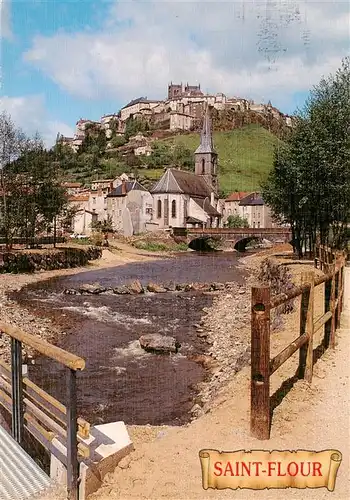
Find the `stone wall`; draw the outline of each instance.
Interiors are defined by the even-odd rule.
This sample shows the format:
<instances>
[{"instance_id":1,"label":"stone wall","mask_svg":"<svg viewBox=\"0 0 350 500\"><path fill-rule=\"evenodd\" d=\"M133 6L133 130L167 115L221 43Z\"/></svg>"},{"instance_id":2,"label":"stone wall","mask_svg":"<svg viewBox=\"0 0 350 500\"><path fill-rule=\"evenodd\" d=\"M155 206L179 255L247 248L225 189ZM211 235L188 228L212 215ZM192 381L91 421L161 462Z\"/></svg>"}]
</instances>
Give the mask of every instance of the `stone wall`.
<instances>
[{"instance_id":1,"label":"stone wall","mask_svg":"<svg viewBox=\"0 0 350 500\"><path fill-rule=\"evenodd\" d=\"M87 265L89 261L102 257L102 249L95 247L81 248L67 247L54 250L48 250L44 252L5 252L2 256L2 260L0 264L0 273L30 273L41 270L52 270L79 267Z\"/></svg>"}]
</instances>

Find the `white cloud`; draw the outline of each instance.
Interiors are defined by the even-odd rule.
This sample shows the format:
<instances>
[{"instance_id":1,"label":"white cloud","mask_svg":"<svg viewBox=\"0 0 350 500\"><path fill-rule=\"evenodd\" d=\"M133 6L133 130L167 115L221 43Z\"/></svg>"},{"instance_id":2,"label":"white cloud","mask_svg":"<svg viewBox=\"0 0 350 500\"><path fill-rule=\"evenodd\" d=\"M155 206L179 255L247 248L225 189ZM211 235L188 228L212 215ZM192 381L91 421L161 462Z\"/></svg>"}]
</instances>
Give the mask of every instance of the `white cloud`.
<instances>
[{"instance_id":1,"label":"white cloud","mask_svg":"<svg viewBox=\"0 0 350 500\"><path fill-rule=\"evenodd\" d=\"M51 147L54 143L58 132L66 136L72 136L74 132L67 124L57 121L52 120L47 115L45 108L45 102L43 96L39 95L33 95L22 97L11 97L5 96L0 99L0 111L6 111L11 117L16 126L22 129L29 136L33 135L38 131L47 147Z\"/></svg>"},{"instance_id":2,"label":"white cloud","mask_svg":"<svg viewBox=\"0 0 350 500\"><path fill-rule=\"evenodd\" d=\"M76 96L94 99L109 97L123 101L142 95L150 97L164 97L168 81L200 82L204 91L215 92L222 91L228 94L254 98L258 101L270 99L281 107L289 105L294 92L306 91L322 77L340 66L341 58L348 53L350 17L348 0L336 0L332 2L283 0L211 2L165 1L133 1L113 2L103 28L93 33L57 34L51 37L38 36L33 41L32 47L25 55L26 60L44 72L63 89Z\"/></svg>"},{"instance_id":3,"label":"white cloud","mask_svg":"<svg viewBox=\"0 0 350 500\"><path fill-rule=\"evenodd\" d=\"M13 35L12 34L11 26L10 9L10 1L8 0L0 0L0 39L12 39Z\"/></svg>"}]
</instances>

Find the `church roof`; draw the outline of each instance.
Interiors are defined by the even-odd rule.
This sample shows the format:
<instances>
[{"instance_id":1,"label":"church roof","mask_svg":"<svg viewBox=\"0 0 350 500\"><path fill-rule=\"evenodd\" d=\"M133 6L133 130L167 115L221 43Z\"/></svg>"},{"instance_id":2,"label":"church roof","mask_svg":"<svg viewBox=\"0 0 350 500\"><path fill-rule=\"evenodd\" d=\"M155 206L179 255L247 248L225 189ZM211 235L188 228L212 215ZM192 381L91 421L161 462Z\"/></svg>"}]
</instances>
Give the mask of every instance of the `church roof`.
<instances>
[{"instance_id":1,"label":"church roof","mask_svg":"<svg viewBox=\"0 0 350 500\"><path fill-rule=\"evenodd\" d=\"M186 194L199 197L210 197L212 190L204 178L193 173L176 169L168 169L157 183L153 187L151 190L151 194L160 193L177 193Z\"/></svg>"},{"instance_id":2,"label":"church roof","mask_svg":"<svg viewBox=\"0 0 350 500\"><path fill-rule=\"evenodd\" d=\"M196 149L195 154L202 153L212 153L216 154L213 143L212 134L211 123L210 116L209 107L207 104L206 108L201 135L200 144L198 148Z\"/></svg>"},{"instance_id":3,"label":"church roof","mask_svg":"<svg viewBox=\"0 0 350 500\"><path fill-rule=\"evenodd\" d=\"M210 200L208 198L202 199L204 198L200 198L192 197L193 201L209 215L212 216L220 216L221 214L210 204Z\"/></svg>"}]
</instances>

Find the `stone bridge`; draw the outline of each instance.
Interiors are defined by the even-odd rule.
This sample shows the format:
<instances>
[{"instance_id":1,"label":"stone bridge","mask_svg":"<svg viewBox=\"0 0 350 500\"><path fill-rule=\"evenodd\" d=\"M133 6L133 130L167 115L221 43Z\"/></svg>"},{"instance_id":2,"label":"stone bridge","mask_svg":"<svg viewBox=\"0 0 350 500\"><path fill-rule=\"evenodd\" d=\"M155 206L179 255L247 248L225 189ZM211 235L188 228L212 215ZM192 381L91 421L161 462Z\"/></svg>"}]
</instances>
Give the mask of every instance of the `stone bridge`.
<instances>
[{"instance_id":1,"label":"stone bridge","mask_svg":"<svg viewBox=\"0 0 350 500\"><path fill-rule=\"evenodd\" d=\"M273 244L282 243L290 243L292 239L292 234L290 228L173 228L172 235L176 242L185 242L193 249L199 249L204 246L206 240L211 239L219 241L223 247L229 247L244 251L246 245L253 240L267 240Z\"/></svg>"}]
</instances>

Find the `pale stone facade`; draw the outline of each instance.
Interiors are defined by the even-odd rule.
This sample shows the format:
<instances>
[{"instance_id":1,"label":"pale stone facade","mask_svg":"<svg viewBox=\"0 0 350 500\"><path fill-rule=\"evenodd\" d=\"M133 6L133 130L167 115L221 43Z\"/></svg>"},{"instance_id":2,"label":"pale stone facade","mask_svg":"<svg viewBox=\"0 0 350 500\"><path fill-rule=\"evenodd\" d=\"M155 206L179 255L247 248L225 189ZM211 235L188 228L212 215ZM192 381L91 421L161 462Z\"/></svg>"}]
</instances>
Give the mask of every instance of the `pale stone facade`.
<instances>
[{"instance_id":1,"label":"pale stone facade","mask_svg":"<svg viewBox=\"0 0 350 500\"><path fill-rule=\"evenodd\" d=\"M107 215L111 217L112 221L113 229L122 233L127 236L140 233L145 232L147 223L151 221L152 215L153 202L152 195L136 181L124 181L107 196Z\"/></svg>"},{"instance_id":2,"label":"pale stone facade","mask_svg":"<svg viewBox=\"0 0 350 500\"><path fill-rule=\"evenodd\" d=\"M248 221L249 227L254 228L270 228L275 227L271 215L271 211L269 207L265 204L259 193L253 192L239 202L239 208L241 217L246 218Z\"/></svg>"}]
</instances>

